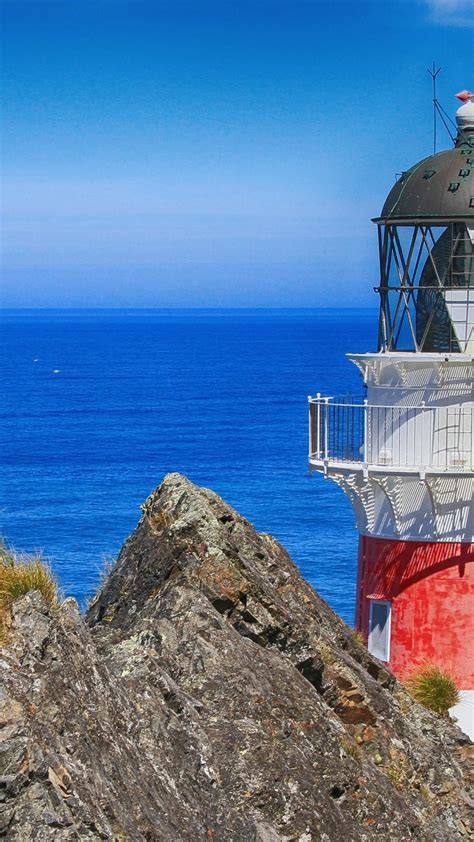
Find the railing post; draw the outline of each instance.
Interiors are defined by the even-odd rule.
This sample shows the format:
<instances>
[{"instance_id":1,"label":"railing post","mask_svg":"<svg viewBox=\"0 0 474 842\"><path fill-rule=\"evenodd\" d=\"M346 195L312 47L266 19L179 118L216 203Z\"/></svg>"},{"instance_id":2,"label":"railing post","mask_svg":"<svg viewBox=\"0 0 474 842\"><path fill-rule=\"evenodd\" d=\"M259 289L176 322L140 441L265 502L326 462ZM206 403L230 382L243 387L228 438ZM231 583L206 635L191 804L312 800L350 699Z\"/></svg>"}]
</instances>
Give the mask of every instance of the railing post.
<instances>
[{"instance_id":1,"label":"railing post","mask_svg":"<svg viewBox=\"0 0 474 842\"><path fill-rule=\"evenodd\" d=\"M364 425L363 448L363 462L368 465L368 400L364 398L363 406L364 404Z\"/></svg>"},{"instance_id":2,"label":"railing post","mask_svg":"<svg viewBox=\"0 0 474 842\"><path fill-rule=\"evenodd\" d=\"M324 398L325 406L325 413L324 436L324 459L328 460L328 453L329 447L328 449L329 427L329 398Z\"/></svg>"},{"instance_id":3,"label":"railing post","mask_svg":"<svg viewBox=\"0 0 474 842\"><path fill-rule=\"evenodd\" d=\"M319 459L321 458L321 397L320 393L317 393L317 407L316 414L316 431L317 449L316 458Z\"/></svg>"}]
</instances>

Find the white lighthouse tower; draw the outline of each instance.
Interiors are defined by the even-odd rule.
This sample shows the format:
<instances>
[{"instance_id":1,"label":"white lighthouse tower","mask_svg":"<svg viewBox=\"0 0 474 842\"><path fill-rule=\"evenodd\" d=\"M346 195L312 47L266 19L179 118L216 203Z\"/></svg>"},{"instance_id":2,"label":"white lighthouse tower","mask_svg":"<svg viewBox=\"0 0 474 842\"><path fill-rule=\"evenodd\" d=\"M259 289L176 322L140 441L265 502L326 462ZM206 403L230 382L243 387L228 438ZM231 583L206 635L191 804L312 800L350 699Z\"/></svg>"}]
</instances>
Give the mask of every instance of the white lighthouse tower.
<instances>
[{"instance_id":1,"label":"white lighthouse tower","mask_svg":"<svg viewBox=\"0 0 474 842\"><path fill-rule=\"evenodd\" d=\"M378 352L347 355L359 369L365 386L365 398L359 402L318 395L310 400L310 468L334 480L350 498L360 536L355 625L366 638L369 650L402 678L419 663L432 662L452 671L464 692L456 713L462 727L474 738L474 390L474 95L466 91L457 96L464 102L457 112L458 133L454 148L429 156L402 174L388 195L377 223L380 261L380 310Z\"/></svg>"}]
</instances>

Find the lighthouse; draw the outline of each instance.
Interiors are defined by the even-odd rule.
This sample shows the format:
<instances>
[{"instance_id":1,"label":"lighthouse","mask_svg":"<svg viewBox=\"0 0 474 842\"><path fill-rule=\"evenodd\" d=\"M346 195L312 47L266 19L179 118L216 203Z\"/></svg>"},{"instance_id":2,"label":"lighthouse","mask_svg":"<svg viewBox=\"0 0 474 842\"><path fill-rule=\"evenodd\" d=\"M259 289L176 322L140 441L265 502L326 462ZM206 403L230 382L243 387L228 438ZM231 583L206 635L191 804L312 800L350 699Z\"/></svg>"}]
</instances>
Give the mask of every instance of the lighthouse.
<instances>
[{"instance_id":1,"label":"lighthouse","mask_svg":"<svg viewBox=\"0 0 474 842\"><path fill-rule=\"evenodd\" d=\"M462 728L474 738L474 188L474 94L464 91L457 95L463 103L456 113L457 133L453 147L426 158L403 172L390 190L379 217L373 220L377 227L380 264L378 342L377 352L347 354L359 370L363 383L361 400L320 395L309 398L309 467L336 482L351 501L360 538L356 598L356 627L364 637L370 651L402 679L423 662L435 663L455 675L462 694L455 713Z\"/></svg>"}]
</instances>

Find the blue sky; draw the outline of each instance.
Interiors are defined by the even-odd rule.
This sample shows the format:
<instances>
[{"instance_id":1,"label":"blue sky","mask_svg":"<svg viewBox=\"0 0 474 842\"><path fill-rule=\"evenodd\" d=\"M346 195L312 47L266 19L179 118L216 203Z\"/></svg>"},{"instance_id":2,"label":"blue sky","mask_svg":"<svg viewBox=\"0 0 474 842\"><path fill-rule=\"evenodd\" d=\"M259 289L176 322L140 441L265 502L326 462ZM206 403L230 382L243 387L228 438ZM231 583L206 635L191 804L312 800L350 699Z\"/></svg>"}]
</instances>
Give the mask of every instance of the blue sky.
<instances>
[{"instance_id":1,"label":"blue sky","mask_svg":"<svg viewBox=\"0 0 474 842\"><path fill-rule=\"evenodd\" d=\"M430 81L426 70L434 59L442 68L437 92L445 109L454 116L457 90L473 87L474 0L254 0L229 2L137 0L3 0L5 103L3 141L4 235L2 285L4 306L39 307L193 307L366 306L375 302L372 290L377 281L376 231L369 218L377 214L397 172L430 153L432 119ZM440 130L440 146L449 146L449 138Z\"/></svg>"}]
</instances>

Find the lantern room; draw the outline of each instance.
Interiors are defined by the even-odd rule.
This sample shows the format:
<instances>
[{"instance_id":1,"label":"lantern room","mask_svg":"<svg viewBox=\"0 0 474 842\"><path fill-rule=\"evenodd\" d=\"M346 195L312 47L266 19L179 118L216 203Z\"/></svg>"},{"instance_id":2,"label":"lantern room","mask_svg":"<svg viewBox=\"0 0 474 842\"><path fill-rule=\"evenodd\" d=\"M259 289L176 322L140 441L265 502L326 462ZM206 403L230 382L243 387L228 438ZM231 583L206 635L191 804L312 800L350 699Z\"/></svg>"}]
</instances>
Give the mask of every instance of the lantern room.
<instances>
[{"instance_id":1,"label":"lantern room","mask_svg":"<svg viewBox=\"0 0 474 842\"><path fill-rule=\"evenodd\" d=\"M380 266L380 286L376 288L380 295L379 351L416 351L436 353L474 353L474 95L466 91L458 95L464 102L456 114L458 132L454 148L432 155L401 174L387 197L380 216L374 220L378 225Z\"/></svg>"}]
</instances>

